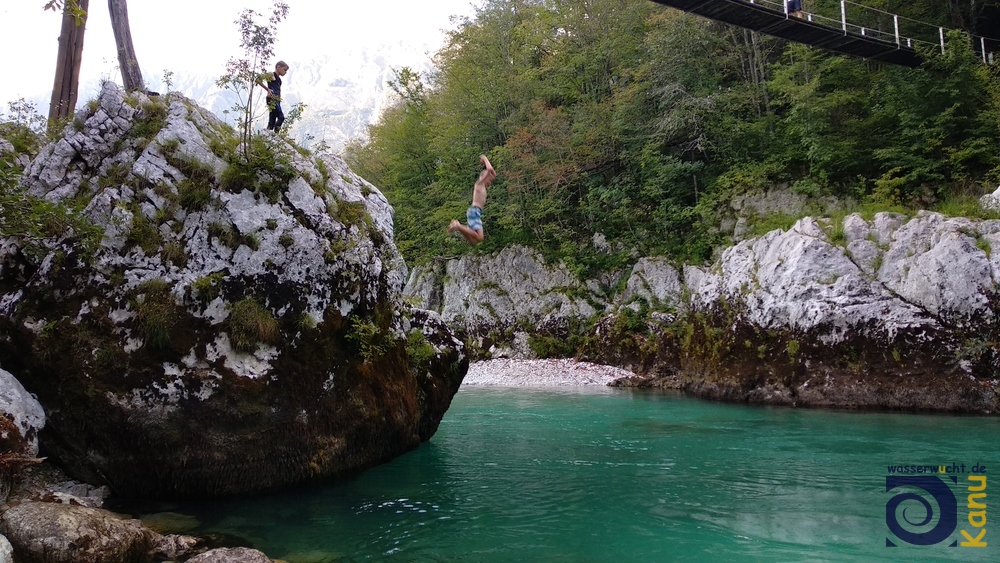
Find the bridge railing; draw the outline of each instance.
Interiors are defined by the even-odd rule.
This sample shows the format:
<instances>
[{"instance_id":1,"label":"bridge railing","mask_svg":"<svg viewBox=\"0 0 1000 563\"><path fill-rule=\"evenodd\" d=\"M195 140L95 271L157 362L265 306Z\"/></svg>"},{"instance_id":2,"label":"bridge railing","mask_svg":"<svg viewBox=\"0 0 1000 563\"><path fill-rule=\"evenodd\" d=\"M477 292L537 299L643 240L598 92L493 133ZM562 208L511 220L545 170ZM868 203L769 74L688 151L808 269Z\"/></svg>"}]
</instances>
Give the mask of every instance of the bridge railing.
<instances>
[{"instance_id":1,"label":"bridge railing","mask_svg":"<svg viewBox=\"0 0 1000 563\"><path fill-rule=\"evenodd\" d=\"M868 37L908 48L914 48L918 46L945 49L945 36L948 29L923 22L846 0L802 0L802 18L813 23L841 30L846 33ZM982 57L984 63L992 64L1000 58L1000 40L977 36L971 36L973 50ZM793 18L788 12L787 3L783 0L744 0L744 1L783 13Z\"/></svg>"}]
</instances>

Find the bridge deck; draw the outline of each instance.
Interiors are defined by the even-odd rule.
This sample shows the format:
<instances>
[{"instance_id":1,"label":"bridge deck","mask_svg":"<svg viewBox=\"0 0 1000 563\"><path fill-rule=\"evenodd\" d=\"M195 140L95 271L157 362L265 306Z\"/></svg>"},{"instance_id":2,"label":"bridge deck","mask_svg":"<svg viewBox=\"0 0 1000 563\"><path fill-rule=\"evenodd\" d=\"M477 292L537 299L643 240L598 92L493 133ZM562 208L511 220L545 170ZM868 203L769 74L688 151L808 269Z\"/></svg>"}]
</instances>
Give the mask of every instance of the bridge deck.
<instances>
[{"instance_id":1,"label":"bridge deck","mask_svg":"<svg viewBox=\"0 0 1000 563\"><path fill-rule=\"evenodd\" d=\"M841 53L913 68L920 64L921 59L912 48L883 40L793 17L788 17L782 12L744 0L652 0L657 3L714 20L731 24L776 37Z\"/></svg>"}]
</instances>

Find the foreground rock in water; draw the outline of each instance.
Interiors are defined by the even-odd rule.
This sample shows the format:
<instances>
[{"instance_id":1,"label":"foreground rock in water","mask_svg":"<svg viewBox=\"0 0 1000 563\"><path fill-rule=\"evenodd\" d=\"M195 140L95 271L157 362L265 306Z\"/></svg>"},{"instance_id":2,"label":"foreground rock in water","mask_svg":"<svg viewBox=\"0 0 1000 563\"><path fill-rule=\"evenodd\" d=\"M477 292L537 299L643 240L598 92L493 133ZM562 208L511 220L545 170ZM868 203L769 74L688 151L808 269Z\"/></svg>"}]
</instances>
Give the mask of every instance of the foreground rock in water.
<instances>
[{"instance_id":1,"label":"foreground rock in water","mask_svg":"<svg viewBox=\"0 0 1000 563\"><path fill-rule=\"evenodd\" d=\"M176 535L163 536L147 528L138 520L129 518L101 509L66 503L26 501L6 509L0 516L0 530L8 539L19 560L58 563L97 563L127 561L173 560L190 554L199 542L196 538Z\"/></svg>"},{"instance_id":2,"label":"foreground rock in water","mask_svg":"<svg viewBox=\"0 0 1000 563\"><path fill-rule=\"evenodd\" d=\"M235 132L178 94L152 99L122 92L108 83L97 102L66 129L66 137L42 150L25 174L24 184L34 196L81 205L103 235L96 246L78 231L45 241L0 240L0 364L36 395L48 414L40 448L79 480L108 485L121 497L191 497L242 493L358 471L410 450L434 433L468 366L461 344L433 314L412 311L399 296L407 271L392 241L392 211L383 196L334 157L305 157L280 139L256 137L243 155Z\"/></svg>"},{"instance_id":3,"label":"foreground rock in water","mask_svg":"<svg viewBox=\"0 0 1000 563\"><path fill-rule=\"evenodd\" d=\"M180 560L206 550L205 542L195 537L173 534L161 535L140 521L101 509L108 494L107 487L95 487L70 480L61 470L48 463L41 463L24 468L7 503L0 505L0 533L8 534L16 549L0 534L0 562L16 560L3 558L4 542L17 561L71 562L149 561Z\"/></svg>"},{"instance_id":4,"label":"foreground rock in water","mask_svg":"<svg viewBox=\"0 0 1000 563\"><path fill-rule=\"evenodd\" d=\"M566 279L563 266L546 265L529 250L521 256L471 257L414 271L406 289L483 347L483 356L513 348L523 357L564 354L629 369L644 377L618 383L678 387L709 398L796 405L985 412L1000 411L1000 222L947 217L923 211L913 218L882 212L868 221L854 213L836 225L829 220L802 219L786 232L778 230L731 247L709 268L686 266L679 270L661 257L642 258L634 265L620 293L609 291L624 274L612 272L596 280ZM584 304L604 314L597 323L583 323Z\"/></svg>"}]
</instances>

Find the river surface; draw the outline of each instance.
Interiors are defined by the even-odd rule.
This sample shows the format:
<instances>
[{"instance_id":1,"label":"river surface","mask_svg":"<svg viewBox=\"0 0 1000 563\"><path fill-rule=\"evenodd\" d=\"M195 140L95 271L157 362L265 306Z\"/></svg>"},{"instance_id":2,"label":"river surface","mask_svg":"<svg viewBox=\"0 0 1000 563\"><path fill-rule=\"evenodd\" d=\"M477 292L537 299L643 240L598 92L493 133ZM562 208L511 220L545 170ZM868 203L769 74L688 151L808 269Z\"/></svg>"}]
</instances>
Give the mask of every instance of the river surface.
<instances>
[{"instance_id":1,"label":"river surface","mask_svg":"<svg viewBox=\"0 0 1000 563\"><path fill-rule=\"evenodd\" d=\"M187 523L187 533L227 534L288 563L379 560L410 561L550 561L583 562L660 561L1000 561L1000 478L1000 418L830 411L724 404L659 392L597 388L521 389L466 386L457 394L435 437L416 450L344 482L254 498L172 506L173 519ZM888 467L933 466L933 475L958 499L951 508L930 501L931 521L920 527L928 512L921 502L910 499L887 517L887 502L908 491L930 500L930 494L910 486L886 492ZM985 547L948 546L963 541L963 528L975 538L981 529L971 524L967 498L970 474L987 475L985 506ZM897 522L914 542L953 530L943 541L927 546L909 544L891 531L886 520Z\"/></svg>"}]
</instances>

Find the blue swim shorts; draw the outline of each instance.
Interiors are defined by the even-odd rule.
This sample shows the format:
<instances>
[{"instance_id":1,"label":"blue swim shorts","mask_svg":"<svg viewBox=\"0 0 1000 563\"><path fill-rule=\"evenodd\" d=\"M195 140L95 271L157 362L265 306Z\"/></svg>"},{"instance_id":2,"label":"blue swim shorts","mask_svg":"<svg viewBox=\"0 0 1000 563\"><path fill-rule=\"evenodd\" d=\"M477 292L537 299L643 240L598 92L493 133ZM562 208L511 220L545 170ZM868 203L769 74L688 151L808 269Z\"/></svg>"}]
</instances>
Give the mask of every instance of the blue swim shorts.
<instances>
[{"instance_id":1,"label":"blue swim shorts","mask_svg":"<svg viewBox=\"0 0 1000 563\"><path fill-rule=\"evenodd\" d=\"M467 211L467 227L473 230L482 230L483 228L481 216L482 212L482 209L476 206L470 206Z\"/></svg>"}]
</instances>

